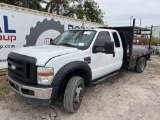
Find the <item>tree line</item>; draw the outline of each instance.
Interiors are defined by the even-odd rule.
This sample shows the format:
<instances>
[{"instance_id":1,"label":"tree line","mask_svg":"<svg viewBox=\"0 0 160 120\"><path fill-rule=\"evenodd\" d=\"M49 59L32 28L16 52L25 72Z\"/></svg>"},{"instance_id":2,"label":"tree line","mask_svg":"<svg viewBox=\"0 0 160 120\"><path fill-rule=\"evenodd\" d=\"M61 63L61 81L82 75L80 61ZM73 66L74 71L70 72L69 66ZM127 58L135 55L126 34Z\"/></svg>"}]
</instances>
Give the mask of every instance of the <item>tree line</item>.
<instances>
[{"instance_id":1,"label":"tree line","mask_svg":"<svg viewBox=\"0 0 160 120\"><path fill-rule=\"evenodd\" d=\"M152 45L156 46L160 44L160 38L153 36L152 35L151 45ZM148 42L149 44L149 40L148 38Z\"/></svg>"},{"instance_id":2,"label":"tree line","mask_svg":"<svg viewBox=\"0 0 160 120\"><path fill-rule=\"evenodd\" d=\"M91 21L92 22L103 23L103 18L105 13L101 10L98 4L93 0L0 0L3 3L19 6L36 10L47 12L59 15L67 16L83 20ZM46 7L42 7L42 4L46 5L44 6Z\"/></svg>"}]
</instances>

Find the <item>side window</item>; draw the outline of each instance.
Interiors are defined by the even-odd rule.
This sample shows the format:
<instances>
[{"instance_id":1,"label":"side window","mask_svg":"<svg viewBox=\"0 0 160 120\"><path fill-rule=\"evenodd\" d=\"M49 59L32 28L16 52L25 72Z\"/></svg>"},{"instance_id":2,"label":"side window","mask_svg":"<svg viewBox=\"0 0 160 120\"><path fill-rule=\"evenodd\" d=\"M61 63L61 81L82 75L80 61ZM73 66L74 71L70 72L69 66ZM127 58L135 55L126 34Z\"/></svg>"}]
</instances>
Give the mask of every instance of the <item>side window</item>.
<instances>
[{"instance_id":1,"label":"side window","mask_svg":"<svg viewBox=\"0 0 160 120\"><path fill-rule=\"evenodd\" d=\"M120 44L118 36L116 32L113 32L112 34L115 42L115 46L118 47L120 47Z\"/></svg>"},{"instance_id":2,"label":"side window","mask_svg":"<svg viewBox=\"0 0 160 120\"><path fill-rule=\"evenodd\" d=\"M106 31L103 31L99 32L99 33L94 44L100 45L104 45L105 41L110 40L111 40L111 38L109 34L110 33Z\"/></svg>"}]
</instances>

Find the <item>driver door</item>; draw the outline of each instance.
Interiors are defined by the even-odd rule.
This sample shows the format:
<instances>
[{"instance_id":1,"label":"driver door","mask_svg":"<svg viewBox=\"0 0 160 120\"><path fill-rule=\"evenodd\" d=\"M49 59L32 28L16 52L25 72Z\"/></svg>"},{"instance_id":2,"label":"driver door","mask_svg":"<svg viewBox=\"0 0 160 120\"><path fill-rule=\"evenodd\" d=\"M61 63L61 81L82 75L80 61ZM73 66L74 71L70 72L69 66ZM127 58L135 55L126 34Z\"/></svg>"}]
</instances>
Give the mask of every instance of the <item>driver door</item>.
<instances>
[{"instance_id":1,"label":"driver door","mask_svg":"<svg viewBox=\"0 0 160 120\"><path fill-rule=\"evenodd\" d=\"M94 52L94 50L93 50L92 51L91 59L92 59L91 65L92 73L92 80L94 80L103 76L111 72L113 70L109 69L111 68L110 62L110 58L114 55L108 54L106 54L102 52L98 52L98 51L104 51L104 47L96 47L96 49L97 52ZM97 45L104 46L106 41L110 40L111 41L110 33L107 31L103 31L99 32L97 37L93 46L93 48L94 49L95 49L94 46L95 45Z\"/></svg>"}]
</instances>

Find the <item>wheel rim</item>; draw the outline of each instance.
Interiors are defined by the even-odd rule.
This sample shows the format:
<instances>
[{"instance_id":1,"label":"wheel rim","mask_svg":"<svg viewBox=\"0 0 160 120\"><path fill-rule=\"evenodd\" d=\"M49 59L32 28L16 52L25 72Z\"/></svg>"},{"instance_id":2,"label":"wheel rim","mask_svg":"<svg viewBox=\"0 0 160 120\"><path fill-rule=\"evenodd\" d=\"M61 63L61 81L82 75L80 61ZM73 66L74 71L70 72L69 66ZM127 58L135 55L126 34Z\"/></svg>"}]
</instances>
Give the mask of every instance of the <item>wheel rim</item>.
<instances>
[{"instance_id":1,"label":"wheel rim","mask_svg":"<svg viewBox=\"0 0 160 120\"><path fill-rule=\"evenodd\" d=\"M82 85L79 85L76 90L75 92L75 96L74 101L75 105L79 105L81 102L83 98L84 92Z\"/></svg>"}]
</instances>

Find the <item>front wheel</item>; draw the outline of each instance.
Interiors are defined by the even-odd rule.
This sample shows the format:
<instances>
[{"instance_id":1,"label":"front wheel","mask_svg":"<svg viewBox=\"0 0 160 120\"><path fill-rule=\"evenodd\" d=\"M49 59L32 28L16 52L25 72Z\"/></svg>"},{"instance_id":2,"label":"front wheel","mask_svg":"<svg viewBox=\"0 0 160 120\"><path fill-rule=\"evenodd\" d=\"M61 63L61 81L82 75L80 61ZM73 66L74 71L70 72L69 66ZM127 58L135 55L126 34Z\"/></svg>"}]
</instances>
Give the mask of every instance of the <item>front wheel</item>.
<instances>
[{"instance_id":1,"label":"front wheel","mask_svg":"<svg viewBox=\"0 0 160 120\"><path fill-rule=\"evenodd\" d=\"M137 62L136 68L136 72L141 73L143 72L146 66L146 61L145 57L140 57Z\"/></svg>"},{"instance_id":2,"label":"front wheel","mask_svg":"<svg viewBox=\"0 0 160 120\"><path fill-rule=\"evenodd\" d=\"M82 78L78 76L75 76L71 78L68 83L65 91L63 103L64 105L64 109L68 112L72 113L76 112L79 108L81 104L83 98L84 92L84 82L83 78Z\"/></svg>"}]
</instances>

